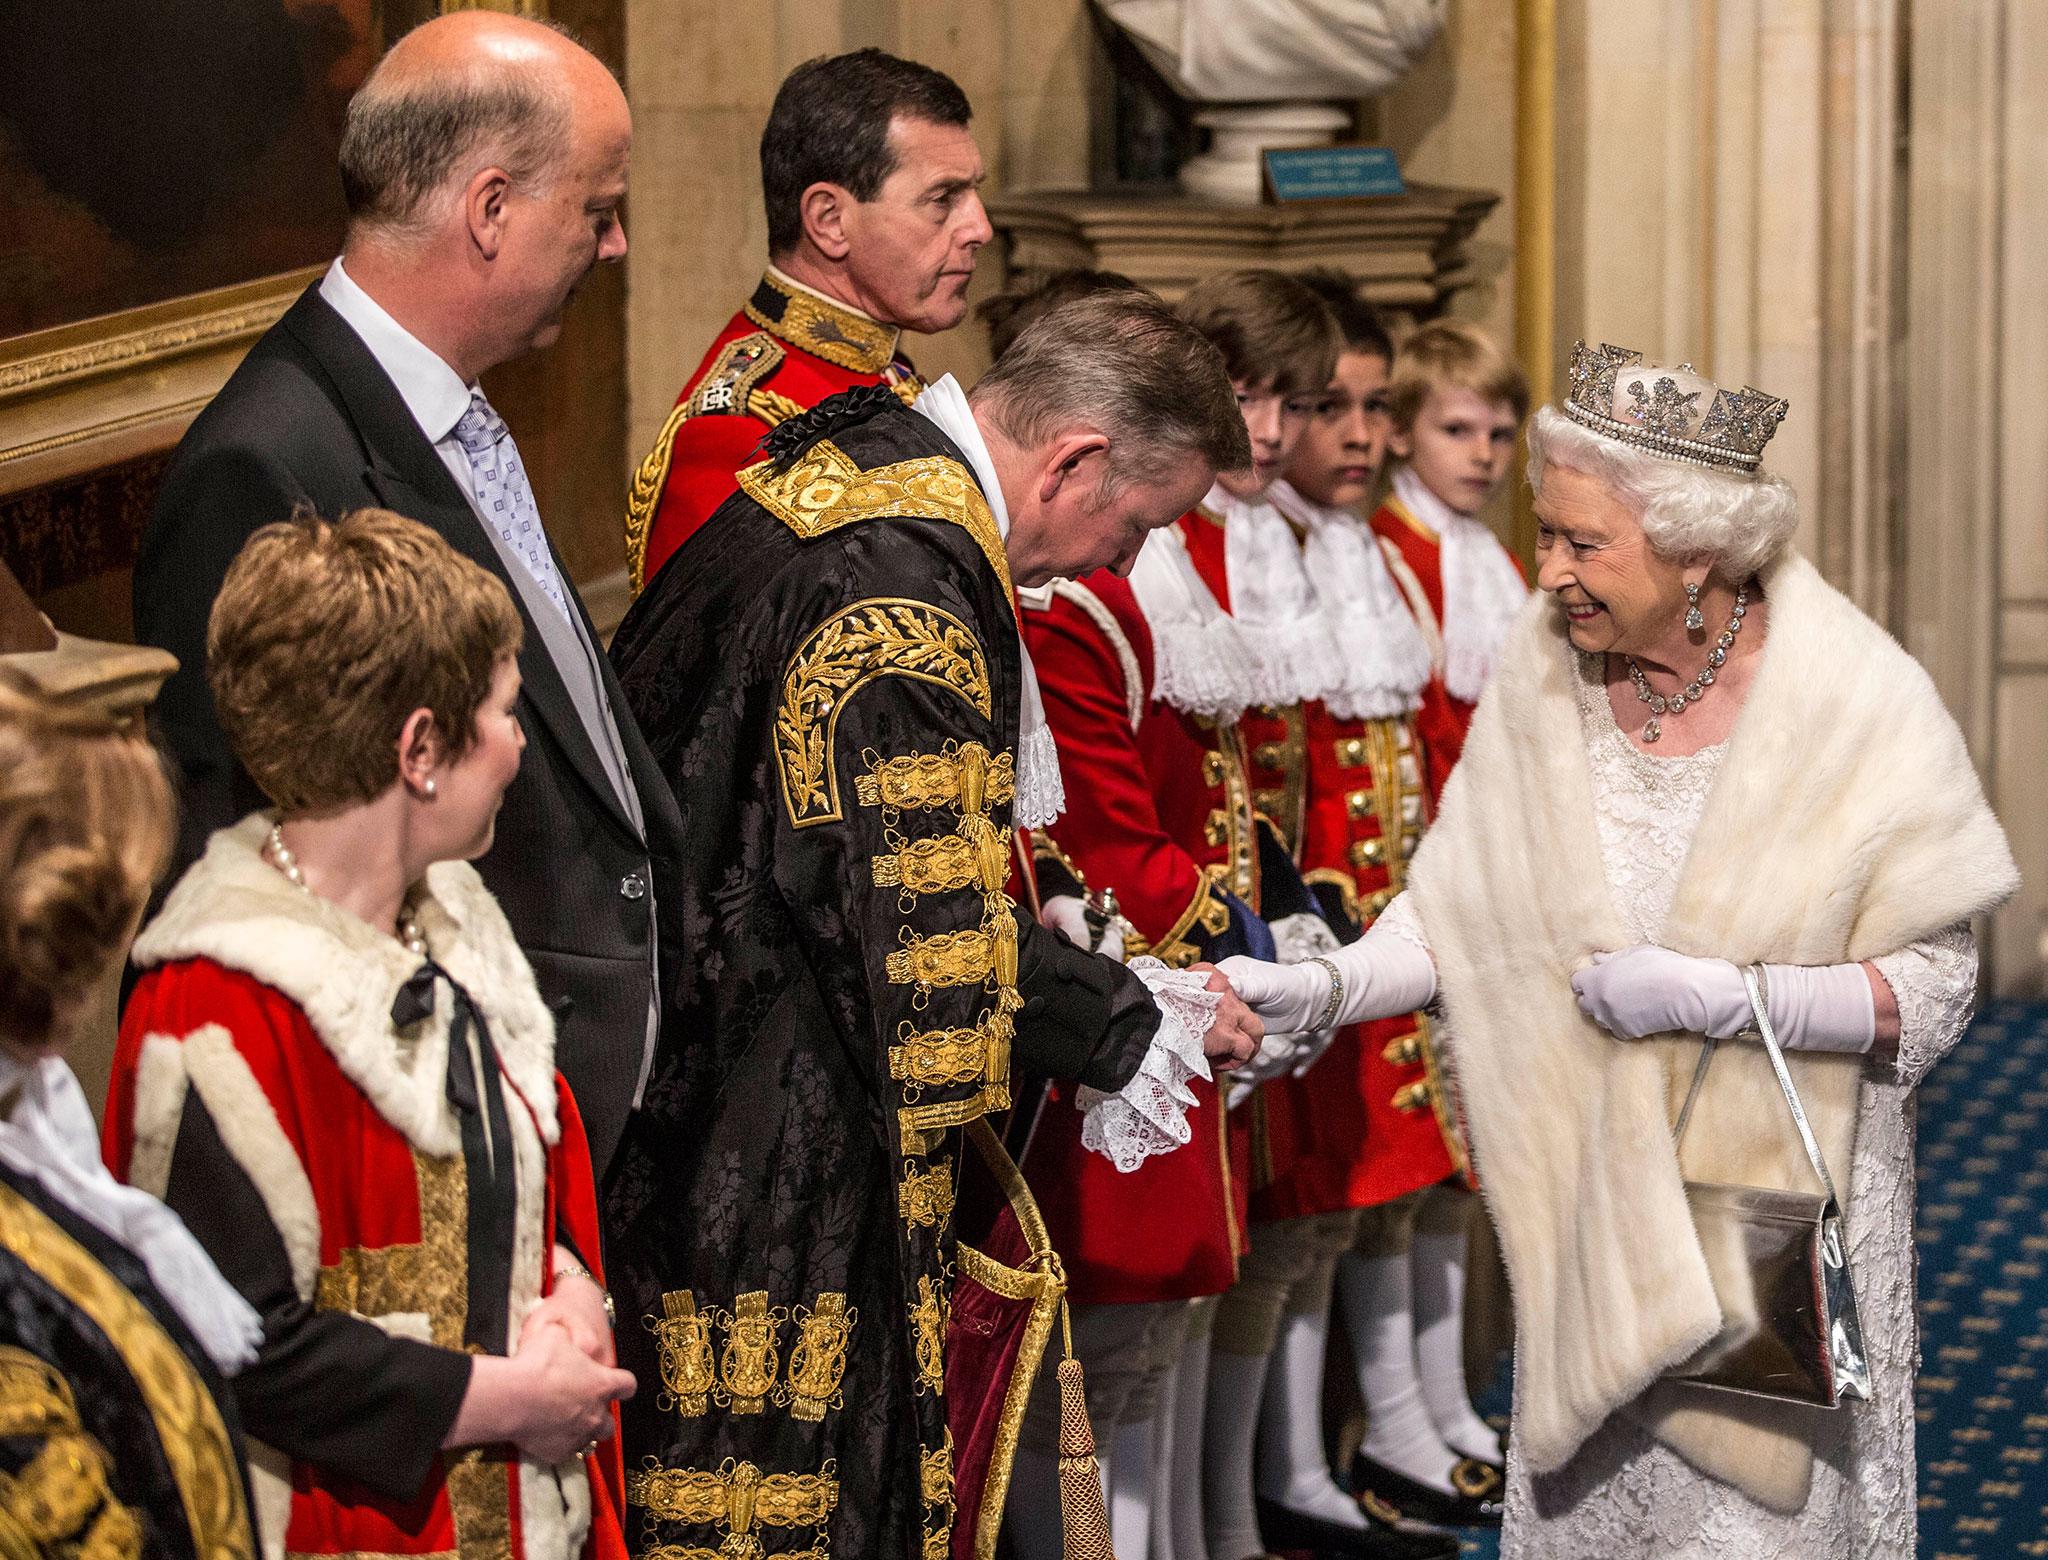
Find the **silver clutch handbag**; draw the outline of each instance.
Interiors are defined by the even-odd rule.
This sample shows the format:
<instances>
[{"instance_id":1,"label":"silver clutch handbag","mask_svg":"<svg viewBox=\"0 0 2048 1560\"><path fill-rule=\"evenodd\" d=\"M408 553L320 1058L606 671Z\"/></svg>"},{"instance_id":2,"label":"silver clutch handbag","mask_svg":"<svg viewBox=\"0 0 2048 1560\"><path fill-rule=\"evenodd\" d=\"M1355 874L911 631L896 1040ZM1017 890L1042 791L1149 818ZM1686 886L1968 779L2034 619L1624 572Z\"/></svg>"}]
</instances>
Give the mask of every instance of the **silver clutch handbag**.
<instances>
[{"instance_id":1,"label":"silver clutch handbag","mask_svg":"<svg viewBox=\"0 0 2048 1560\"><path fill-rule=\"evenodd\" d=\"M1822 1192L1816 1193L1693 1181L1684 1183L1690 1210L1722 1310L1723 1330L1697 1353L1666 1372L1667 1377L1702 1386L1833 1409L1845 1400L1868 1400L1870 1381L1846 1254L1839 1201L1768 1017L1763 967L1751 965L1744 978L1757 1029ZM1673 1133L1680 1144L1718 1042L1709 1036Z\"/></svg>"}]
</instances>

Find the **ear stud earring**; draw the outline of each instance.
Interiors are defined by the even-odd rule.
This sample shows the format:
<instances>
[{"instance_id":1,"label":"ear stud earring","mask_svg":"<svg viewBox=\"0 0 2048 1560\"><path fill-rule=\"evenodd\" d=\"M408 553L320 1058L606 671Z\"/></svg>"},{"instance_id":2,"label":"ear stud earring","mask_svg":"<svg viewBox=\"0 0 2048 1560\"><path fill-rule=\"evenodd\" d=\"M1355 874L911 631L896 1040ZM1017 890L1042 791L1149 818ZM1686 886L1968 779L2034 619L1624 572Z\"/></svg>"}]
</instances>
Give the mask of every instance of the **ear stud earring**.
<instances>
[{"instance_id":1,"label":"ear stud earring","mask_svg":"<svg viewBox=\"0 0 2048 1560\"><path fill-rule=\"evenodd\" d=\"M432 777L428 777L423 783L422 789L425 796L430 799L434 798L437 793L437 781Z\"/></svg>"}]
</instances>

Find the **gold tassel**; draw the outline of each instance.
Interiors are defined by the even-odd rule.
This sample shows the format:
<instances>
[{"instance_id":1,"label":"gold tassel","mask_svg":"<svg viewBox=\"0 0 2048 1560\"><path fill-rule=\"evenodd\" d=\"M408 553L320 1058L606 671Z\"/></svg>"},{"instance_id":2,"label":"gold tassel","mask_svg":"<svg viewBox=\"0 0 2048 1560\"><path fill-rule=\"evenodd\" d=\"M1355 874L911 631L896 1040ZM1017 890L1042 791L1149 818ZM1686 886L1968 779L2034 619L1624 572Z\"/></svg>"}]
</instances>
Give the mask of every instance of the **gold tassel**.
<instances>
[{"instance_id":1,"label":"gold tassel","mask_svg":"<svg viewBox=\"0 0 2048 1560\"><path fill-rule=\"evenodd\" d=\"M1102 1490L1094 1440L1086 1406L1082 1363L1073 1356L1068 1309L1062 1300L1061 1319L1065 1357L1057 1368L1060 1403L1058 1457L1065 1560L1116 1560Z\"/></svg>"}]
</instances>

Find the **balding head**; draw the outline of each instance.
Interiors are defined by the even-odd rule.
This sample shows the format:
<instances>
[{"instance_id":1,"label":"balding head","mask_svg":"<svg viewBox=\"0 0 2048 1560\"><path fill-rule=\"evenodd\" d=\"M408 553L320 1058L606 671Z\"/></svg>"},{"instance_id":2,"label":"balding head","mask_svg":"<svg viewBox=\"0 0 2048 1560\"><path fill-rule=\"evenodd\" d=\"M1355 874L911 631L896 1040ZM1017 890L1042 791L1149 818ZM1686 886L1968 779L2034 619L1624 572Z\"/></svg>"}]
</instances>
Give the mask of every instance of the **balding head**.
<instances>
[{"instance_id":1,"label":"balding head","mask_svg":"<svg viewBox=\"0 0 2048 1560\"><path fill-rule=\"evenodd\" d=\"M549 180L570 151L578 118L624 106L623 96L607 68L563 30L547 23L481 10L463 10L436 18L409 32L391 48L349 104L339 160L354 237L370 231L397 240L429 229L477 172L488 167L501 167L515 185L538 186Z\"/></svg>"}]
</instances>

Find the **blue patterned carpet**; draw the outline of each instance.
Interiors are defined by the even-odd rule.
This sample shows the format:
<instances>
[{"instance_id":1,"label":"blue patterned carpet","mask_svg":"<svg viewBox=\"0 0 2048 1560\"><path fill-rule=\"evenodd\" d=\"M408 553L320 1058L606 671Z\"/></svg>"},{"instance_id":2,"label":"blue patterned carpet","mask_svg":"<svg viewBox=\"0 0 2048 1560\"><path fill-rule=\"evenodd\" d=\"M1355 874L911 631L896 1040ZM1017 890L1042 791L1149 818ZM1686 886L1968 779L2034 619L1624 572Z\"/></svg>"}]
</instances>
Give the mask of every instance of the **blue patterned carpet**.
<instances>
[{"instance_id":1,"label":"blue patterned carpet","mask_svg":"<svg viewBox=\"0 0 2048 1560\"><path fill-rule=\"evenodd\" d=\"M2048 1552L2048 1235L2048 1003L1988 1005L1954 1054L1935 1070L1919 1094L1919 1236L1923 1366L1918 1391L1921 1560L2014 1560ZM1497 1557L1497 1534L1469 1534L1464 1555ZM1501 1382L1480 1405L1491 1416L1504 1412L1507 1391Z\"/></svg>"}]
</instances>

